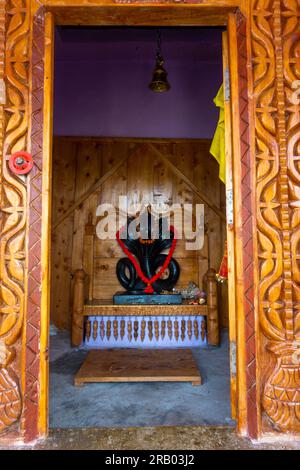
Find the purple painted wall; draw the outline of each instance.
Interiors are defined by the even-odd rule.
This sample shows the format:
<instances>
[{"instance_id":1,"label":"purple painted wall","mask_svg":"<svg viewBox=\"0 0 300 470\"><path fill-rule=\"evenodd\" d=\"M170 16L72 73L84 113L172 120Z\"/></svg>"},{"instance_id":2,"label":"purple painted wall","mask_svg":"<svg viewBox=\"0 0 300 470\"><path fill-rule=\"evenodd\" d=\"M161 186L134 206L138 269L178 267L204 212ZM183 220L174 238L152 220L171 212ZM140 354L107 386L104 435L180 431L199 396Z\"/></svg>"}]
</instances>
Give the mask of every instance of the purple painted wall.
<instances>
[{"instance_id":1,"label":"purple painted wall","mask_svg":"<svg viewBox=\"0 0 300 470\"><path fill-rule=\"evenodd\" d=\"M172 29L162 30L163 52L171 86L171 91L159 95L147 89L153 72L156 43L156 30L150 29L122 28L81 29L67 28L60 28L56 31L54 133L58 135L106 136L129 137L156 137L209 138L213 136L219 113L212 102L222 80L221 34L220 30L186 29Z\"/></svg>"}]
</instances>

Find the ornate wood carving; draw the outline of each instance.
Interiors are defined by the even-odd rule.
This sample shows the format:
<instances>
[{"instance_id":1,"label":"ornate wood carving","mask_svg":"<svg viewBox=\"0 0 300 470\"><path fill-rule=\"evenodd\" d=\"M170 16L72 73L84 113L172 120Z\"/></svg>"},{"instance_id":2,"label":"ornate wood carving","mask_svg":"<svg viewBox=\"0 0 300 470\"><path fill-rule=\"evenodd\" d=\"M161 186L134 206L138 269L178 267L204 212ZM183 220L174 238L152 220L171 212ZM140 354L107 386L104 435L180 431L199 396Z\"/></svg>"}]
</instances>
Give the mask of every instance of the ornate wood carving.
<instances>
[{"instance_id":1,"label":"ornate wood carving","mask_svg":"<svg viewBox=\"0 0 300 470\"><path fill-rule=\"evenodd\" d=\"M299 78L300 71L299 64L299 26L299 0L277 0L266 2L262 0L254 0L253 4L252 17L252 40L256 143L257 199L257 210L259 270L259 320L263 333L269 340L267 347L276 355L277 362L274 369L269 372L263 392L262 400L263 408L271 420L280 430L300 431L300 398L299 333L299 254L299 186L300 182L299 165L299 107L292 102L293 82Z\"/></svg>"},{"instance_id":2,"label":"ornate wood carving","mask_svg":"<svg viewBox=\"0 0 300 470\"><path fill-rule=\"evenodd\" d=\"M253 189L253 163L251 159L249 131L249 104L248 91L249 85L247 67L248 60L247 45L247 26L245 17L239 13L237 15L237 42L238 60L239 90L240 137L241 178L242 216L242 239L243 251L242 255L243 267L243 290L245 322L245 336L246 346L245 350L246 370L247 410L247 425L249 435L254 438L257 436L257 401L256 392L257 388L256 355L256 334L254 326L254 265L253 228L254 224L252 195Z\"/></svg>"},{"instance_id":3,"label":"ornate wood carving","mask_svg":"<svg viewBox=\"0 0 300 470\"><path fill-rule=\"evenodd\" d=\"M136 4L150 3L152 4L159 3L170 4L168 3L175 4L191 3L187 0L148 0L144 1L138 0L115 0L113 1L117 4Z\"/></svg>"},{"instance_id":4,"label":"ornate wood carving","mask_svg":"<svg viewBox=\"0 0 300 470\"><path fill-rule=\"evenodd\" d=\"M166 328L167 322L161 316L157 317L155 312L151 315L145 313L145 319L141 319L140 314L134 315L131 311L128 315L127 327L128 331L128 337L126 338L124 333L125 322L120 315L113 316L103 311L100 313L94 313L87 317L83 317L84 329L83 344L90 346L91 349L104 348L117 348L128 347L127 343L127 338L133 343L139 342L143 343L146 337L149 341L148 345L155 347L161 346L157 343L163 341L166 336ZM207 343L206 323L202 315L181 318L181 315L178 315L179 320L173 316L168 320L170 332L176 332L178 344L187 347L187 336L190 341L199 339L199 330L201 327L201 340L197 345L202 346ZM196 342L192 342L189 347L194 347Z\"/></svg>"},{"instance_id":5,"label":"ornate wood carving","mask_svg":"<svg viewBox=\"0 0 300 470\"><path fill-rule=\"evenodd\" d=\"M41 242L42 220L42 181L43 159L43 106L44 66L44 11L41 7L33 19L32 44L31 71L32 77L31 100L31 151L34 161L34 167L30 176L30 188L28 192L28 242L27 303L26 333L25 344L25 375L24 408L25 436L27 440L34 439L38 432L40 355L39 354L41 307L41 283L42 279L41 266Z\"/></svg>"},{"instance_id":6,"label":"ornate wood carving","mask_svg":"<svg viewBox=\"0 0 300 470\"><path fill-rule=\"evenodd\" d=\"M0 80L6 79L6 102L2 101L0 107L2 164L1 205L2 212L0 269L1 287L0 328L0 342L2 351L0 365L0 431L10 426L20 419L22 408L22 401L19 381L21 366L20 342L24 313L24 277L26 212L26 178L14 176L9 172L7 162L9 155L16 151L27 149L28 137L28 105L29 95L28 91L29 77L28 37L30 26L30 15L29 2L24 0L19 1L7 0L0 3L0 40L1 44L0 71ZM4 35L5 31L5 61L4 58Z\"/></svg>"},{"instance_id":7,"label":"ornate wood carving","mask_svg":"<svg viewBox=\"0 0 300 470\"><path fill-rule=\"evenodd\" d=\"M281 431L300 431L300 288L299 246L300 242L300 163L299 149L300 123L299 103L294 101L295 82L300 79L300 37L299 0L251 0L251 26L252 78L254 87L256 184L259 271L258 308L260 328L263 335L260 339L262 359L264 358L266 342L276 361L260 361L258 365L268 363L269 371L261 370L264 382L261 398L262 406L269 418ZM40 278L41 191L42 156L43 16L41 10L34 22L32 65L29 58L31 19L30 12L31 0L0 0L0 44L5 43L5 57L0 47L0 148L3 155L1 166L1 207L3 212L0 245L1 302L0 307L0 432L19 421L24 401L24 425L28 438L37 437L38 394L39 390ZM248 417L256 414L257 401L253 301L253 293L249 284L245 289L246 314ZM31 149L35 163L34 172L28 177L12 176L7 167L7 157L16 150L29 150L28 125L30 71L33 75ZM25 346L25 366L22 362L20 338L23 326L25 289L24 271L26 250L28 250L28 292ZM239 51L246 51L246 25L240 23L238 33L241 41ZM244 237L243 263L250 268L249 258L254 255ZM122 319L120 335L128 334L132 340L132 323L126 325ZM178 324L173 332L169 319L165 325L168 336L179 336ZM22 399L20 389L21 366L25 367L25 386ZM251 156L246 141L243 155L252 165L254 152ZM245 201L249 196L249 175L245 173L244 178L247 184L243 191ZM5 66L6 103L3 102L2 80ZM245 94L240 93L240 108L243 109ZM27 221L29 225L29 238L25 238ZM249 236L248 222L243 227ZM28 213L26 195L28 189L29 196ZM136 0L123 0L137 4ZM240 63L246 59L241 54ZM174 0L173 4L185 2ZM146 324L141 333L145 334Z\"/></svg>"}]
</instances>

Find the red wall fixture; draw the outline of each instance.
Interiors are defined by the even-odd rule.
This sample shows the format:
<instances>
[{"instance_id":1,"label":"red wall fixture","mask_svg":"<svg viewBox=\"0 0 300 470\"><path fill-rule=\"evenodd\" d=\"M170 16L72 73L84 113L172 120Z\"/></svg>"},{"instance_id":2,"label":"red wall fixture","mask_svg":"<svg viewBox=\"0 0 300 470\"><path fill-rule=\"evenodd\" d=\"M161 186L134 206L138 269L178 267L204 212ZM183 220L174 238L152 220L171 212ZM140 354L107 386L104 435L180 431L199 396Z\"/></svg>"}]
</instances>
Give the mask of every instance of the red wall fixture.
<instances>
[{"instance_id":1,"label":"red wall fixture","mask_svg":"<svg viewBox=\"0 0 300 470\"><path fill-rule=\"evenodd\" d=\"M28 153L24 151L20 151L11 155L9 159L9 167L12 172L16 174L22 175L23 174L28 174L31 170L33 166L33 160L32 156Z\"/></svg>"}]
</instances>

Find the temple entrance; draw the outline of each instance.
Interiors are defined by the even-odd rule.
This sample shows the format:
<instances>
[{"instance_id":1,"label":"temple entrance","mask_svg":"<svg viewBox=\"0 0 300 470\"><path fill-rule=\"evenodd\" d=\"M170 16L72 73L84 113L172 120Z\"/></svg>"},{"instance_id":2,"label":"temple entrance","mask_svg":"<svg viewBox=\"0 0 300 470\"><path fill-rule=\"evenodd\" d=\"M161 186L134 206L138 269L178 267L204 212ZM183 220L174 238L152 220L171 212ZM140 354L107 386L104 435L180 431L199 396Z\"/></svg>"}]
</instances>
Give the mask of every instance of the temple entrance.
<instances>
[{"instance_id":1,"label":"temple entrance","mask_svg":"<svg viewBox=\"0 0 300 470\"><path fill-rule=\"evenodd\" d=\"M28 228L29 242L26 258L28 262L28 290L26 294L26 332L23 347L26 364L24 378L24 405L17 401L15 407L24 414L25 437L28 441L47 434L49 409L49 343L51 300L51 266L52 232L58 220L52 219L53 131L52 133L54 42L55 25L115 26L124 25L138 27L178 27L227 26L228 36L222 33L223 75L225 79L224 106L225 129L227 237L228 257L228 307L230 358L231 367L230 382L232 417L236 414L238 430L253 436L257 435L258 413L255 400L256 378L253 367L256 347L253 314L254 281L252 232L253 212L251 193L251 174L249 133L247 65L250 61L246 38L246 19L235 7L213 8L200 5L184 6L117 6L53 7L49 4L49 8L40 10L33 16L32 41L32 68L30 148L35 165L30 181L28 200L29 224ZM89 271L83 269L84 273L73 273L72 340L75 347L90 337L95 324L102 340L103 328L99 323L99 308L106 308L102 299L95 299L93 295L97 286L92 282L97 278L86 275ZM207 301L200 310L198 301L196 318L199 331L206 333L209 344L218 344L219 336L216 278L209 269L202 279ZM171 269L171 260L176 258L161 251L159 261L154 271L143 272L144 289L148 295L163 279L161 273L168 279ZM195 305L188 303L181 313L180 324L175 318L171 329L175 338L181 334L186 341L191 339L191 320L196 338L197 332L190 315L195 313ZM157 337L164 330L163 317L178 316L178 304L169 303L166 308L162 308L147 325L148 336ZM189 192L200 195L206 204L224 220L224 213L207 199L204 191L198 188L191 178L183 177L185 168L173 166L183 183L190 187ZM122 324L114 327L116 312L106 311L106 337L122 336ZM155 145L154 137L149 136L148 149L153 160L157 158L165 164L172 156L172 152L165 153ZM84 221L84 236L90 236L89 241L94 244L95 218L88 213L88 219ZM127 333L135 338L137 330L143 335L144 326L127 323ZM123 272L135 286L135 274L139 271L131 266ZM86 198L83 194L62 216L79 208ZM85 254L90 254L93 268L96 250L88 250L88 244L84 242ZM165 74L161 63L156 63L156 76ZM181 295L183 301L183 292L171 292L167 289L166 295ZM195 360L190 354L188 358L195 372ZM184 380L193 381L195 375L187 375ZM203 378L199 372L195 383L199 383ZM154 82L155 75L152 68L150 79ZM86 278L88 282L88 298L86 292ZM173 242L169 237L170 252ZM236 258L237 251L244 256ZM97 301L94 305L85 301ZM142 236L141 245L146 240ZM108 318L113 312L113 320ZM123 248L122 252L130 258ZM129 139L138 139L137 135ZM106 171L106 177L112 174ZM234 174L234 192L232 182ZM101 180L101 186L107 181ZM209 337L217 339L215 343ZM247 284L244 278L247 274ZM171 169L170 161L167 166Z\"/></svg>"},{"instance_id":2,"label":"temple entrance","mask_svg":"<svg viewBox=\"0 0 300 470\"><path fill-rule=\"evenodd\" d=\"M228 37L223 46L223 77L227 77L225 91L224 116L231 129L225 126L226 156L226 222L228 254L228 306L232 410L236 409L238 434L256 438L268 432L299 432L299 402L297 392L299 333L298 323L299 275L297 252L299 237L298 210L299 174L297 160L298 125L297 68L297 44L299 21L294 3L272 2L266 6L262 1L225 0L185 2L129 1L125 4L119 0L114 2L77 0L74 4L58 0L6 2L0 13L3 25L1 74L2 152L2 176L3 228L1 235L1 260L0 405L0 433L8 442L23 440L29 442L48 435L49 373L49 345L51 281L52 215L52 165L54 156L52 143L54 26L139 27L225 27ZM71 273L77 286L77 297L74 327L76 342L92 336L94 321L86 309L85 277ZM159 148L158 137L151 135L143 156L151 149L153 161L174 157L172 151ZM154 275L146 273L144 287L150 290ZM91 228L98 224L93 215L84 224ZM124 270L135 286L135 270ZM196 182L189 176L189 189L194 195ZM155 338L157 324L146 325ZM108 139L111 134L107 128L99 137ZM138 139L137 126L128 138ZM107 319L105 332L115 328ZM186 322L184 330L187 339L191 330ZM208 318L208 307L201 310L202 316ZM83 92L78 83L78 97ZM135 327L133 323L131 331L134 339ZM184 174L184 167L175 168ZM138 331L142 332L143 328L138 322ZM161 336L162 322L157 330ZM116 328L120 336L121 324Z\"/></svg>"},{"instance_id":3,"label":"temple entrance","mask_svg":"<svg viewBox=\"0 0 300 470\"><path fill-rule=\"evenodd\" d=\"M224 28L145 28L105 27L81 28L60 26L55 30L54 129L52 168L51 288L50 328L50 388L49 417L50 427L109 427L175 425L235 424L235 371L230 376L229 351L230 334L232 349L235 342L234 311L228 307L228 278L224 262L220 272L227 238L225 181L227 175L227 192L231 188L230 121L228 114L229 98L224 91L218 93L222 83L228 86L227 34ZM158 249L152 235L133 240L125 248L115 237L122 221L138 216L145 209L152 211L153 219L160 217L176 229L176 244L168 241ZM227 152L227 168L214 158L210 150L220 116L220 109L212 102L217 94L223 98L222 113L227 112L227 131L217 135L214 146L223 145ZM151 87L156 76L153 72L158 53L163 56L169 91L155 93ZM143 273L155 275L173 248L171 262L152 285L143 284L133 267L136 259ZM111 209L116 217L115 224L106 216ZM227 279L217 283L217 273ZM148 288L153 289L153 295L143 292ZM145 258L153 264L152 268L144 263ZM231 330L229 334L229 309L231 317Z\"/></svg>"}]
</instances>

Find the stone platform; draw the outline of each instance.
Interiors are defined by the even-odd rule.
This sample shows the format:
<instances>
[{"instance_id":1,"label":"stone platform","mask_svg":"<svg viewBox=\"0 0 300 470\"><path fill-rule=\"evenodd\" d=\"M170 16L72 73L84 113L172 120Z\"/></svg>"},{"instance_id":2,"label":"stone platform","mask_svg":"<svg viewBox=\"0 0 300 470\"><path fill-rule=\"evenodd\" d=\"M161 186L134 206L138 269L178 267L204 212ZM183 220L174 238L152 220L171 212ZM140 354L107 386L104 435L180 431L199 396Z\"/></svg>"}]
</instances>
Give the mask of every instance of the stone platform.
<instances>
[{"instance_id":1,"label":"stone platform","mask_svg":"<svg viewBox=\"0 0 300 470\"><path fill-rule=\"evenodd\" d=\"M126 292L117 292L113 297L113 303L116 305L178 305L182 304L182 298L181 294L129 294Z\"/></svg>"}]
</instances>

